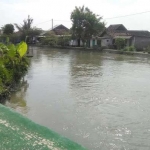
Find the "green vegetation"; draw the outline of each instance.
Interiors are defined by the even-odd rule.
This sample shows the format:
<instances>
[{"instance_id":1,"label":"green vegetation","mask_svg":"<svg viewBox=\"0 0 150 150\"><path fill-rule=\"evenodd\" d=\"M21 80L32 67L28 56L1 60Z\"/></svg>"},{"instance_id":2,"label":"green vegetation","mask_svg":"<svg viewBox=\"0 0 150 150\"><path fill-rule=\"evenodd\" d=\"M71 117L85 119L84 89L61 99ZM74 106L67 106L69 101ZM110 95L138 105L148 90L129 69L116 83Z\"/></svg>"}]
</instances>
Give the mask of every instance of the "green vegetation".
<instances>
[{"instance_id":1,"label":"green vegetation","mask_svg":"<svg viewBox=\"0 0 150 150\"><path fill-rule=\"evenodd\" d=\"M27 44L23 42L15 46L14 44L10 44L9 41L9 39L7 39L7 44L5 45L1 43L0 44L0 100L1 100L10 93L9 92L9 91L15 83L19 82L21 78L25 73L27 70L29 64L28 60L25 55L27 51Z\"/></svg>"},{"instance_id":2,"label":"green vegetation","mask_svg":"<svg viewBox=\"0 0 150 150\"><path fill-rule=\"evenodd\" d=\"M65 35L61 35L59 36L55 35L55 33L51 31L47 33L46 36L47 37L45 37L41 40L41 44L43 45L56 46L68 46L71 39L71 36L69 34L65 33L63 34Z\"/></svg>"},{"instance_id":3,"label":"green vegetation","mask_svg":"<svg viewBox=\"0 0 150 150\"><path fill-rule=\"evenodd\" d=\"M58 37L57 44L57 45L64 46L68 46L71 39L71 36L70 35L66 33L66 34L63 35Z\"/></svg>"},{"instance_id":4,"label":"green vegetation","mask_svg":"<svg viewBox=\"0 0 150 150\"><path fill-rule=\"evenodd\" d=\"M37 27L32 28L33 19L32 18L31 19L29 15L28 18L24 20L23 21L23 25L19 26L21 25L15 24L16 29L17 28L20 35L20 39L24 41L25 41L26 36L30 36L31 38L40 34L41 33L41 29L35 28Z\"/></svg>"},{"instance_id":5,"label":"green vegetation","mask_svg":"<svg viewBox=\"0 0 150 150\"><path fill-rule=\"evenodd\" d=\"M12 25L14 24L7 24L2 27L3 34L0 37L0 42L6 43L6 40L8 36L10 40L10 42L15 43L15 44L20 42L21 41L25 41L25 40L27 36L29 37L27 42L29 42L33 40L33 37L35 37L39 35L41 35L39 34L43 31L42 30L35 27L32 27L33 20L29 15L27 19L23 20L23 24L21 25L16 24ZM14 32L14 25L15 25L15 27L19 30L16 32Z\"/></svg>"},{"instance_id":6,"label":"green vegetation","mask_svg":"<svg viewBox=\"0 0 150 150\"><path fill-rule=\"evenodd\" d=\"M44 45L56 46L57 44L58 37L51 31L47 33L46 37L45 37L41 40L41 44Z\"/></svg>"},{"instance_id":7,"label":"green vegetation","mask_svg":"<svg viewBox=\"0 0 150 150\"><path fill-rule=\"evenodd\" d=\"M3 34L9 35L14 33L14 26L11 24L6 24L3 28L2 26Z\"/></svg>"},{"instance_id":8,"label":"green vegetation","mask_svg":"<svg viewBox=\"0 0 150 150\"><path fill-rule=\"evenodd\" d=\"M128 46L126 47L121 50L126 51L132 51L130 52L136 51L136 48L133 46Z\"/></svg>"},{"instance_id":9,"label":"green vegetation","mask_svg":"<svg viewBox=\"0 0 150 150\"><path fill-rule=\"evenodd\" d=\"M89 8L83 6L81 7L75 7L75 9L71 14L72 27L71 29L72 33L72 37L77 39L81 39L83 42L84 43L91 39L94 36L100 35L98 34L105 28L105 24L106 23L102 22L101 23L102 17L99 17L99 15L97 15L90 10Z\"/></svg>"},{"instance_id":10,"label":"green vegetation","mask_svg":"<svg viewBox=\"0 0 150 150\"><path fill-rule=\"evenodd\" d=\"M116 45L118 50L122 50L120 49L124 48L125 44L125 39L121 38L117 38L116 40L115 38L115 45Z\"/></svg>"}]
</instances>

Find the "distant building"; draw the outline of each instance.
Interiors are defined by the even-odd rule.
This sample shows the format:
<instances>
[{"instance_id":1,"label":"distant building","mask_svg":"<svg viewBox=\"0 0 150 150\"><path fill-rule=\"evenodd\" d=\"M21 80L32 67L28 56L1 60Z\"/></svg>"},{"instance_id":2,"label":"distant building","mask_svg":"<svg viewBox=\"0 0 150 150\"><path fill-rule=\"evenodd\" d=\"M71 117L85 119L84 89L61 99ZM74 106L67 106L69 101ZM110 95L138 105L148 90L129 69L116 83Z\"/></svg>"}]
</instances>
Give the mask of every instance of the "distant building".
<instances>
[{"instance_id":1,"label":"distant building","mask_svg":"<svg viewBox=\"0 0 150 150\"><path fill-rule=\"evenodd\" d=\"M121 24L117 24L115 25L111 25L103 31L100 35L99 39L101 42L101 46L104 47L111 48L115 48L115 39L120 38L124 38L126 43L126 46L133 46L138 50L142 50L144 48L148 47L150 44L150 33L149 31L135 30L127 30L125 26Z\"/></svg>"},{"instance_id":2,"label":"distant building","mask_svg":"<svg viewBox=\"0 0 150 150\"><path fill-rule=\"evenodd\" d=\"M70 30L66 27L64 25L60 24L61 25L57 25L53 27L54 28L46 31L44 31L39 35L42 36L46 36L52 33L58 36L65 35L70 33Z\"/></svg>"},{"instance_id":3,"label":"distant building","mask_svg":"<svg viewBox=\"0 0 150 150\"><path fill-rule=\"evenodd\" d=\"M61 37L66 36L70 36L71 38L70 30L66 27L64 25L60 24L61 25L57 25L53 27L54 28L47 31L43 31L40 35L39 37L43 37L47 36L51 34L54 34L58 36L63 36ZM73 47L79 46L83 46L83 44L82 40L78 39L72 39L71 41L70 39L69 46L75 46ZM90 39L86 44L88 47L93 48L95 46L97 46L97 39L98 38L94 37Z\"/></svg>"},{"instance_id":4,"label":"distant building","mask_svg":"<svg viewBox=\"0 0 150 150\"><path fill-rule=\"evenodd\" d=\"M52 31L57 35L65 35L70 33L70 30L66 27L64 25L60 24L61 25L57 25L53 27L54 28L50 30Z\"/></svg>"}]
</instances>

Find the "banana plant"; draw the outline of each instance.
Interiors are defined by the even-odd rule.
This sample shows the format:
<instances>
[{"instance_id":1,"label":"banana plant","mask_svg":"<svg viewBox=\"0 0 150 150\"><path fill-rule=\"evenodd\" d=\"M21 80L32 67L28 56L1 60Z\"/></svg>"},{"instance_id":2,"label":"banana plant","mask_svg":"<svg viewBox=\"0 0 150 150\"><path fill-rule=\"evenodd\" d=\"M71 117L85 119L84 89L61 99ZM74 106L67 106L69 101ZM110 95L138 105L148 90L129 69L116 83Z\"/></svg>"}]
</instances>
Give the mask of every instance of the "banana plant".
<instances>
[{"instance_id":1,"label":"banana plant","mask_svg":"<svg viewBox=\"0 0 150 150\"><path fill-rule=\"evenodd\" d=\"M27 44L24 42L19 43L16 47L17 49L17 51L22 59L23 55L24 57L27 52Z\"/></svg>"},{"instance_id":2,"label":"banana plant","mask_svg":"<svg viewBox=\"0 0 150 150\"><path fill-rule=\"evenodd\" d=\"M25 55L27 51L27 44L24 42L22 42L17 45L11 44L10 43L6 44L0 43L0 80L4 82L2 83L9 83L13 80L17 81L27 70L28 66L28 61Z\"/></svg>"}]
</instances>

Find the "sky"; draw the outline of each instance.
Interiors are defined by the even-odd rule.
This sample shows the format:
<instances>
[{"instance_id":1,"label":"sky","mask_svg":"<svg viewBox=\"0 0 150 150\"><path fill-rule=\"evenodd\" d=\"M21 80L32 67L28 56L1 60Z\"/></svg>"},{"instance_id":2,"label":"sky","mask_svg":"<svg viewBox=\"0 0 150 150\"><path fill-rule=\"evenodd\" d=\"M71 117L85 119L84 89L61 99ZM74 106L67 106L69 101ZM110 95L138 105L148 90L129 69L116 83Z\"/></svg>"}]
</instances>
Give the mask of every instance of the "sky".
<instances>
[{"instance_id":1,"label":"sky","mask_svg":"<svg viewBox=\"0 0 150 150\"><path fill-rule=\"evenodd\" d=\"M150 32L150 0L52 0L0 0L0 27L4 26L5 24L12 23L22 24L24 19L28 19L27 18L29 14L32 19L33 17L33 26L35 26L44 30L46 30L51 29L52 25L52 21L51 20L53 19L54 26L57 25L62 24L69 28L72 26L70 18L71 13L75 8L75 6L80 7L78 6L83 6L87 7L92 11L97 14L103 17L103 21L107 24L105 25L108 26L111 24L122 24L129 30L149 30ZM131 14L136 14L138 15L127 16L126 15L130 15ZM147 12L147 13L137 14L142 12ZM119 17L117 16L125 16L127 17ZM115 17L119 18L113 18Z\"/></svg>"}]
</instances>

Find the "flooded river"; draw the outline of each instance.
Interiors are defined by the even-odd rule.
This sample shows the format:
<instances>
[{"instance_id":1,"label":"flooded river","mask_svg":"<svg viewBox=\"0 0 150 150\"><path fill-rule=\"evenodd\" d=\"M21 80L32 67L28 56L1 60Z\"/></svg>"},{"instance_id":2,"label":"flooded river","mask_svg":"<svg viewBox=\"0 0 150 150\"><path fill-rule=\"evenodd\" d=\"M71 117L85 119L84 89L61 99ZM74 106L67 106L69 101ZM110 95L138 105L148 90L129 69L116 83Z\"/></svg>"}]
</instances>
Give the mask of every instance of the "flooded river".
<instances>
[{"instance_id":1,"label":"flooded river","mask_svg":"<svg viewBox=\"0 0 150 150\"><path fill-rule=\"evenodd\" d=\"M76 142L91 150L150 150L150 59L108 53L104 54L97 52L73 50L66 50L43 48L33 48L34 56L31 60L31 65L19 91L12 94L10 101L7 101L5 105L14 109L18 112L29 118L37 123L41 124Z\"/></svg>"}]
</instances>

